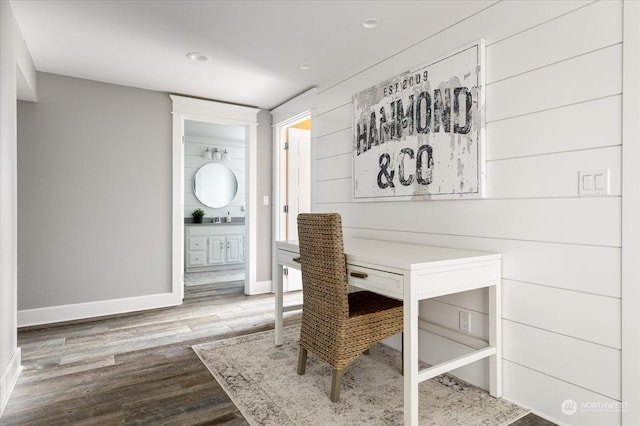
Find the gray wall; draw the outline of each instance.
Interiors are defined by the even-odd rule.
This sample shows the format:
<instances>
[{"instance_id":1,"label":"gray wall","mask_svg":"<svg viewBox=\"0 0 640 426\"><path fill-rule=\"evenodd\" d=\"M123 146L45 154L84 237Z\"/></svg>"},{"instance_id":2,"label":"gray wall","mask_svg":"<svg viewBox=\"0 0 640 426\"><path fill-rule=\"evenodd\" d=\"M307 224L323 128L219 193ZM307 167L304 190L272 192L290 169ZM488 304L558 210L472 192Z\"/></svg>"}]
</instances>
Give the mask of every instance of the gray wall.
<instances>
[{"instance_id":1,"label":"gray wall","mask_svg":"<svg viewBox=\"0 0 640 426\"><path fill-rule=\"evenodd\" d=\"M171 292L171 103L168 94L43 73L39 73L39 103L18 102L18 310L55 306Z\"/></svg>"},{"instance_id":2,"label":"gray wall","mask_svg":"<svg viewBox=\"0 0 640 426\"><path fill-rule=\"evenodd\" d=\"M257 140L257 200L253 200L256 204L257 221L256 262L256 279L258 282L271 280L271 273L272 217L272 208L271 204L272 194L272 116L267 110L261 110L258 115ZM268 194L270 202L268 207L263 205L263 197Z\"/></svg>"}]
</instances>

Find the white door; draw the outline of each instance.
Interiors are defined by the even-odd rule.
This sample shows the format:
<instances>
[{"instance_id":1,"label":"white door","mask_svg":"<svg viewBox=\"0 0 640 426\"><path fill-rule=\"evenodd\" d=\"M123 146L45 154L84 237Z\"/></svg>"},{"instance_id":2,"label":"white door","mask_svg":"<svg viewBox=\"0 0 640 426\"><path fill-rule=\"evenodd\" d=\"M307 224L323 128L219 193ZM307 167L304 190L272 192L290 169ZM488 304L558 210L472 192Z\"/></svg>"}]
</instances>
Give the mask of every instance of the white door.
<instances>
[{"instance_id":1,"label":"white door","mask_svg":"<svg viewBox=\"0 0 640 426\"><path fill-rule=\"evenodd\" d=\"M283 198L286 208L281 209L283 213L280 239L287 240L298 240L297 225L297 214L310 211L310 129L290 127L287 130L287 146L284 157L283 177L285 195ZM302 286L301 274L299 270L288 268L283 284L284 291L300 290Z\"/></svg>"},{"instance_id":2,"label":"white door","mask_svg":"<svg viewBox=\"0 0 640 426\"><path fill-rule=\"evenodd\" d=\"M287 164L287 193L288 209L289 213L287 219L287 239L292 240L298 240L297 225L297 217L298 213L310 212L310 130L293 128L289 128Z\"/></svg>"}]
</instances>

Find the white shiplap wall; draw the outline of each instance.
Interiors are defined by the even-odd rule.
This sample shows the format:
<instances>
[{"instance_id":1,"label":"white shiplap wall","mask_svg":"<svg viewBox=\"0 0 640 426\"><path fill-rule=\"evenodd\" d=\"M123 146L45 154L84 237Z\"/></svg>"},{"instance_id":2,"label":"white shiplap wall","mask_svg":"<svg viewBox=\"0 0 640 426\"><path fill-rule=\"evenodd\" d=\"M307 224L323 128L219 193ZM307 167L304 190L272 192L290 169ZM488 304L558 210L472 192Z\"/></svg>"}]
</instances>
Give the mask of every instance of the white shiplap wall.
<instances>
[{"instance_id":1,"label":"white shiplap wall","mask_svg":"<svg viewBox=\"0 0 640 426\"><path fill-rule=\"evenodd\" d=\"M503 252L504 396L560 423L587 425L620 424L620 410L581 410L570 416L563 413L560 404L569 398L579 403L615 402L621 400L621 311L621 173L622 3L618 1L566 1L498 2L412 47L399 46L396 55L339 81L319 88L312 118L315 137L314 210L340 212L346 236L360 236L491 251ZM487 197L481 200L352 203L352 95L479 38L486 39L486 127ZM459 310L471 311L474 336L487 338L487 293L473 292L422 303L421 316L431 322L456 329ZM578 197L578 170L610 168L611 186L610 196ZM421 356L431 363L466 350L461 346L424 332ZM460 369L457 374L480 385L487 386L486 363Z\"/></svg>"},{"instance_id":2,"label":"white shiplap wall","mask_svg":"<svg viewBox=\"0 0 640 426\"><path fill-rule=\"evenodd\" d=\"M244 217L246 180L245 165L245 141L228 140L192 135L186 135L184 153L185 157L184 208L185 217L191 217L191 212L197 208L203 209L207 218L218 216L224 218L230 210L232 217ZM228 206L223 208L210 208L200 203L193 192L193 178L198 169L203 165L210 162L219 162L230 168L235 174L238 181L238 191L236 196ZM208 146L210 150L215 147L223 152L226 148L232 157L229 161L222 161L202 158L202 154Z\"/></svg>"}]
</instances>

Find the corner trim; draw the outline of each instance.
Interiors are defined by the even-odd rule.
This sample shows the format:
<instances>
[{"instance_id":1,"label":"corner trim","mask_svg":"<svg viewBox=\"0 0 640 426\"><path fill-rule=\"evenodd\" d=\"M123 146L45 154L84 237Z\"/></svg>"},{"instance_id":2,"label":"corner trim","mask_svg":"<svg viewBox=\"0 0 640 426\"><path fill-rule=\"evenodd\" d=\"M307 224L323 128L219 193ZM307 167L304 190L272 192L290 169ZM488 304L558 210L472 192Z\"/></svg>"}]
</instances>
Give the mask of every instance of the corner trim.
<instances>
[{"instance_id":1,"label":"corner trim","mask_svg":"<svg viewBox=\"0 0 640 426\"><path fill-rule=\"evenodd\" d=\"M109 300L56 306L24 310L17 311L18 327L46 324L118 314L179 305L183 302L181 294L171 293L164 293L153 295Z\"/></svg>"},{"instance_id":2,"label":"corner trim","mask_svg":"<svg viewBox=\"0 0 640 426\"><path fill-rule=\"evenodd\" d=\"M0 377L0 417L2 416L9 400L11 394L17 382L22 370L21 361L21 348L16 348L6 368Z\"/></svg>"},{"instance_id":3,"label":"corner trim","mask_svg":"<svg viewBox=\"0 0 640 426\"><path fill-rule=\"evenodd\" d=\"M640 156L640 149L638 143L638 132L640 128L637 118L640 111L640 85L637 80L637 70L640 63L640 29L637 22L640 17L640 4L635 1L623 1L623 54L622 77L623 90L622 99L622 210L621 214L622 222L621 233L622 237L621 326L621 402L628 404L628 409L622 411L622 425L636 425L640 423L640 408L637 403L640 399L640 365L638 361L640 354L640 313L637 308L640 301L640 288L638 284L640 277L640 266L637 259L640 254L640 191L638 163Z\"/></svg>"}]
</instances>

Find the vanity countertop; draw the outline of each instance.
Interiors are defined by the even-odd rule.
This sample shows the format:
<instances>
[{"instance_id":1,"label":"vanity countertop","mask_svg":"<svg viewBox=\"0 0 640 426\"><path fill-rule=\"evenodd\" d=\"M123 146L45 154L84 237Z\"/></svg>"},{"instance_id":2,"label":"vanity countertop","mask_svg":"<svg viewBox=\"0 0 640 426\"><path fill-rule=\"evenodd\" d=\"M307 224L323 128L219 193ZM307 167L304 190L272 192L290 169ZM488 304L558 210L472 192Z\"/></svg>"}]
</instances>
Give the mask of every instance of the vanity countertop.
<instances>
[{"instance_id":1,"label":"vanity countertop","mask_svg":"<svg viewBox=\"0 0 640 426\"><path fill-rule=\"evenodd\" d=\"M225 222L226 218L221 218L221 222L214 223L212 218L204 218L203 223L194 223L192 218L184 218L184 226L224 226L241 225L245 225L245 217L232 217L232 222Z\"/></svg>"}]
</instances>

